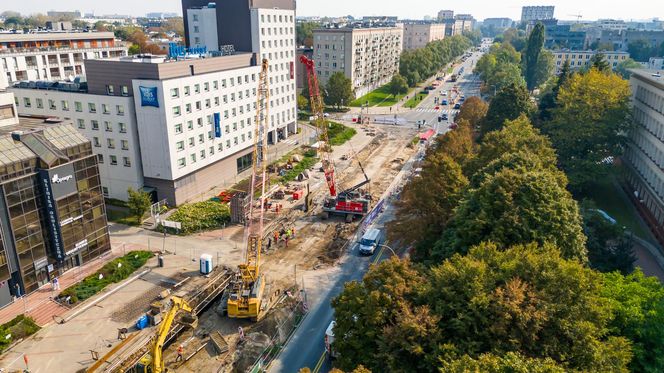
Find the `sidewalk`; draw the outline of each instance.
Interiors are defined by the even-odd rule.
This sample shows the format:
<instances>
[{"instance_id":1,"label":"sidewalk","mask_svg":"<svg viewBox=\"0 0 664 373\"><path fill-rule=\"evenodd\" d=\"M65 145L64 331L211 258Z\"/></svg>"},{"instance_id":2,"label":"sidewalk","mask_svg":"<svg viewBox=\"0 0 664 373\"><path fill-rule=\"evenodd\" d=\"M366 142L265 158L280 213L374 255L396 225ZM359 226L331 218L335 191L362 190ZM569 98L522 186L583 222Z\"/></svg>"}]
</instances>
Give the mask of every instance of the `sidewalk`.
<instances>
[{"instance_id":1,"label":"sidewalk","mask_svg":"<svg viewBox=\"0 0 664 373\"><path fill-rule=\"evenodd\" d=\"M54 316L59 316L65 313L68 309L51 300L52 298L60 292L52 290L51 284L46 284L37 290L16 300L0 310L0 324L8 322L18 315L23 314L33 317L38 325L42 327L51 322ZM118 256L112 251L80 267L70 270L58 278L60 283L61 291L72 285L77 283L86 277L99 269L105 264Z\"/></svg>"}]
</instances>

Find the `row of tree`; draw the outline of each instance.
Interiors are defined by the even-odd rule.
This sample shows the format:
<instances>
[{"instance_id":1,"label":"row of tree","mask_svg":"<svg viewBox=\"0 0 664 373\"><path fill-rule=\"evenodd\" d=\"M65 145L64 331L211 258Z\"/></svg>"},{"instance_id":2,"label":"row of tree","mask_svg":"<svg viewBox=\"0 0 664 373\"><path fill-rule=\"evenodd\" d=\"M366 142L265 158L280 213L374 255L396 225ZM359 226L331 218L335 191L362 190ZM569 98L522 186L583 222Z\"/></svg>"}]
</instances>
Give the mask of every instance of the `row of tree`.
<instances>
[{"instance_id":1,"label":"row of tree","mask_svg":"<svg viewBox=\"0 0 664 373\"><path fill-rule=\"evenodd\" d=\"M413 50L407 50L402 52L400 60L399 72L407 81L410 86L415 86L421 81L434 75L450 63L456 58L460 56L472 46L471 40L464 36L460 35L456 35L445 39L428 43L426 47Z\"/></svg>"},{"instance_id":2,"label":"row of tree","mask_svg":"<svg viewBox=\"0 0 664 373\"><path fill-rule=\"evenodd\" d=\"M504 41L493 44L488 53L480 58L474 71L478 74L484 83L485 91L494 93L512 84L525 84L530 92L548 80L553 71L553 57L552 53L543 49L544 41L544 26L539 22L531 32L525 43L517 30L511 29L506 31L500 39ZM519 45L519 49L515 48L515 44Z\"/></svg>"},{"instance_id":3,"label":"row of tree","mask_svg":"<svg viewBox=\"0 0 664 373\"><path fill-rule=\"evenodd\" d=\"M602 273L588 267L588 263L601 270L631 272L633 258L619 261L628 268L618 268L606 260L605 252L618 253L630 257L631 245L622 241L624 231L607 228L606 222L598 219L593 206L584 206L583 214L567 189L567 176L556 167L558 160L550 141L533 126L524 112L492 131L477 134L473 129L481 127L492 108L477 98L468 98L457 119L458 129L440 138L425 158L422 174L405 187L397 207L397 218L388 229L392 240L415 245L414 263L394 259L373 268L362 281L347 284L342 294L333 301L336 316L335 347L340 354L339 367L348 370L361 365L373 371L421 372L498 371L585 372L663 371L664 333L664 290L657 279L644 277L640 270L626 275L619 272Z\"/></svg>"}]
</instances>

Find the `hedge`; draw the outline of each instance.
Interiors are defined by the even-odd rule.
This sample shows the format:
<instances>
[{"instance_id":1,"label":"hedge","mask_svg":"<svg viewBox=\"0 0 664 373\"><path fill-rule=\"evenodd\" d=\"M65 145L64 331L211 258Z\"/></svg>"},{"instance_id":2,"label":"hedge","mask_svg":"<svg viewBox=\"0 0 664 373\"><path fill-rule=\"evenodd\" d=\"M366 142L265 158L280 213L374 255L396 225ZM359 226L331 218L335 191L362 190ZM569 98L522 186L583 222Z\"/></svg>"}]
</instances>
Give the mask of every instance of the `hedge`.
<instances>
[{"instance_id":1,"label":"hedge","mask_svg":"<svg viewBox=\"0 0 664 373\"><path fill-rule=\"evenodd\" d=\"M41 329L40 328L31 317L23 315L19 315L10 321L4 324L0 325L0 352L2 352L15 341L32 335ZM4 338L9 334L10 338Z\"/></svg>"},{"instance_id":2,"label":"hedge","mask_svg":"<svg viewBox=\"0 0 664 373\"><path fill-rule=\"evenodd\" d=\"M204 201L190 204L185 204L179 207L169 218L170 221L180 222L183 226L179 233L188 234L201 230L219 229L225 223L230 221L230 210L229 205L214 201Z\"/></svg>"},{"instance_id":3,"label":"hedge","mask_svg":"<svg viewBox=\"0 0 664 373\"><path fill-rule=\"evenodd\" d=\"M353 128L351 128L339 123L330 121L330 126L328 129L328 134L330 145L337 146L342 145L356 135L357 131Z\"/></svg>"},{"instance_id":4,"label":"hedge","mask_svg":"<svg viewBox=\"0 0 664 373\"><path fill-rule=\"evenodd\" d=\"M99 270L82 281L75 285L66 289L59 294L58 298L64 300L70 296L69 303L74 304L89 298L98 293L110 284L119 282L127 278L137 269L143 266L154 254L149 251L131 251L124 256L113 260L105 265ZM100 274L104 276L100 280Z\"/></svg>"}]
</instances>

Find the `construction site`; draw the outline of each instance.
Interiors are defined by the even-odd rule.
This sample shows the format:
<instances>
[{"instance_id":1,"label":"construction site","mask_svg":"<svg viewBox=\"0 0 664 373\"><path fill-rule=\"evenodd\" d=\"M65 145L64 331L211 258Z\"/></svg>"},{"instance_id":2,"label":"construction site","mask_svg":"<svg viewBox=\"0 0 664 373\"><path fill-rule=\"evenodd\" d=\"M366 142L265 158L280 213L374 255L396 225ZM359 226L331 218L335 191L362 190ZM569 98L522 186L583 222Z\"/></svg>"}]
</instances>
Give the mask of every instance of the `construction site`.
<instances>
[{"instance_id":1,"label":"construction site","mask_svg":"<svg viewBox=\"0 0 664 373\"><path fill-rule=\"evenodd\" d=\"M301 274L333 268L350 251L354 243L351 239L406 163L417 151L416 131L410 128L377 126L359 121L354 126L358 133L342 146L332 147L329 142L321 95L313 94L310 100L318 142L294 152L288 162L296 163L304 152L317 153L317 163L300 174L295 181L283 185L272 183L278 170L267 156L267 141L264 130L268 124L268 61L264 60L259 82L253 155L253 171L244 191L233 193L230 202L234 225L215 231L198 233L190 238L212 243L222 233L225 244L233 248L221 256L200 257L200 272L182 265L180 270L167 276L160 276L154 271L144 274L141 279L156 284L145 291L135 292L129 306L107 308L111 316L95 322L109 334L117 334L117 339L105 338L102 343L78 347L78 355L90 356L66 368L58 367L59 372L233 372L262 371L279 352L308 310L307 293L318 290L316 284L305 284ZM164 261L175 262L178 249L165 246L148 265L163 266ZM311 60L304 59L301 63L308 64L310 92L320 92ZM60 328L81 312L72 312L56 322ZM190 262L198 261L198 256L192 253ZM38 344L39 333L31 343Z\"/></svg>"}]
</instances>

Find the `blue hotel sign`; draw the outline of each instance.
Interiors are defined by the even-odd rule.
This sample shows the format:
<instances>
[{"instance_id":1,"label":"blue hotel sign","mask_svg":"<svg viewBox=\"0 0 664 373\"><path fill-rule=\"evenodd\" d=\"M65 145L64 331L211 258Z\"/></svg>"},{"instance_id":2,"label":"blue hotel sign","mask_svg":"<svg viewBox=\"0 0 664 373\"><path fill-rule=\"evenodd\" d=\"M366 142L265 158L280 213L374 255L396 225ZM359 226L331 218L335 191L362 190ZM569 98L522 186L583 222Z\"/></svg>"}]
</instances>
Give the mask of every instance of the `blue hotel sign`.
<instances>
[{"instance_id":1,"label":"blue hotel sign","mask_svg":"<svg viewBox=\"0 0 664 373\"><path fill-rule=\"evenodd\" d=\"M168 54L169 58L176 59L179 57L184 57L188 55L203 55L207 53L207 46L198 47L194 47L188 48L184 46L173 43L169 43Z\"/></svg>"},{"instance_id":2,"label":"blue hotel sign","mask_svg":"<svg viewBox=\"0 0 664 373\"><path fill-rule=\"evenodd\" d=\"M144 107L149 106L159 108L159 104L157 92L157 87L147 87L139 86L140 95L141 99L141 106Z\"/></svg>"},{"instance_id":3,"label":"blue hotel sign","mask_svg":"<svg viewBox=\"0 0 664 373\"><path fill-rule=\"evenodd\" d=\"M222 136L221 132L220 113L214 113L214 127L215 137L217 138L221 138Z\"/></svg>"}]
</instances>

